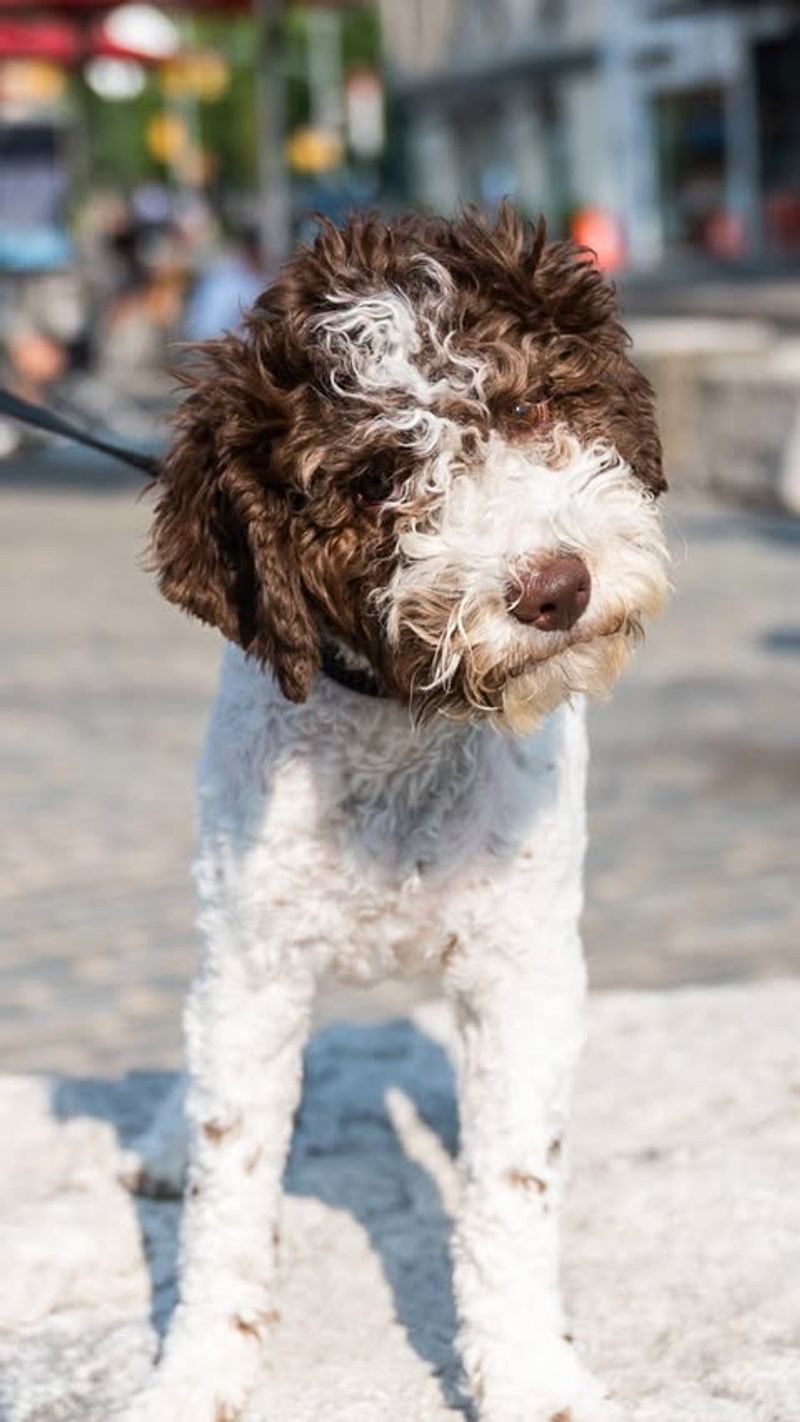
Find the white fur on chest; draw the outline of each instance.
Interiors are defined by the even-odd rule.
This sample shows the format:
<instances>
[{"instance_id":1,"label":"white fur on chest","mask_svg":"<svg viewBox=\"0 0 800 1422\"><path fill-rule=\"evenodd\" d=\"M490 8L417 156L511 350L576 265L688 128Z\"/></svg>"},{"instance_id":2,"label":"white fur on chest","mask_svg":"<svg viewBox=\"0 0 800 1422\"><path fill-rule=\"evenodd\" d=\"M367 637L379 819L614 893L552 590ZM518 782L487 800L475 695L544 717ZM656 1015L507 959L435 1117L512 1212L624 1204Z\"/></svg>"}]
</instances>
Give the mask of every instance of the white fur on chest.
<instances>
[{"instance_id":1,"label":"white fur on chest","mask_svg":"<svg viewBox=\"0 0 800 1422\"><path fill-rule=\"evenodd\" d=\"M582 707L561 709L531 738L504 737L485 725L466 725L441 719L426 728L414 728L402 706L348 692L321 677L310 700L300 708L287 703L270 679L231 646L225 652L221 684L200 769L200 851L196 873L202 898L213 903L224 882L226 902L236 902L266 963L278 964L288 951L314 955L315 965L364 980L433 966L457 941L475 947L482 934L516 952L544 909L552 915L554 893L564 895L564 913L576 913L584 840L585 739Z\"/></svg>"}]
</instances>

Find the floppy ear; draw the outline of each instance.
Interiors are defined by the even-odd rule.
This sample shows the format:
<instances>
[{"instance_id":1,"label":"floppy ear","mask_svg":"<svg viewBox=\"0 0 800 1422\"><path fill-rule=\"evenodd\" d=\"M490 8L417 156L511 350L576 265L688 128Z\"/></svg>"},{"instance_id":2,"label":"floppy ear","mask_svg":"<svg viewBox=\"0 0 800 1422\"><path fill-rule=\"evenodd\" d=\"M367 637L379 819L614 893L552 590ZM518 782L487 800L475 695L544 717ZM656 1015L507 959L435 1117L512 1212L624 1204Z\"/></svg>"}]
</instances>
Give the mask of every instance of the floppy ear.
<instances>
[{"instance_id":1,"label":"floppy ear","mask_svg":"<svg viewBox=\"0 0 800 1422\"><path fill-rule=\"evenodd\" d=\"M298 702L305 700L319 663L318 639L292 549L289 494L271 475L267 421L261 398L255 398L247 383L253 372L245 368L236 380L225 379L223 355L247 362L253 360L244 344L230 337L206 347L203 355L218 369L190 379L194 387L175 417L175 436L154 487L157 499L150 543L151 560L166 598L197 618L215 626L263 665L270 665L286 698Z\"/></svg>"}]
</instances>

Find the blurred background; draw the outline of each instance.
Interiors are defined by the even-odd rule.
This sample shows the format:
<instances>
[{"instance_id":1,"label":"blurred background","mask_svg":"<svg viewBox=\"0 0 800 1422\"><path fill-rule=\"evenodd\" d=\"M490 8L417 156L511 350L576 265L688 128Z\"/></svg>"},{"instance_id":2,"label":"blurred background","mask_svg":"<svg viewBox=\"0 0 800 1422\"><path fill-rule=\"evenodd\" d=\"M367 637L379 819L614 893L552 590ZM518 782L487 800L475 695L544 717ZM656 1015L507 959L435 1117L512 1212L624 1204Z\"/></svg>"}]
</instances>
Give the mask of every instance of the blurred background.
<instances>
[{"instance_id":1,"label":"blurred background","mask_svg":"<svg viewBox=\"0 0 800 1422\"><path fill-rule=\"evenodd\" d=\"M507 194L528 214L545 213L550 233L587 244L616 283L637 356L657 388L672 493L664 505L674 554L675 600L610 706L593 710L592 835L585 931L595 987L654 988L792 974L800 971L800 587L800 5L662 0L386 0L308 5L287 0L170 0L157 6L96 0L0 0L0 384L154 452L162 446L179 343L231 329L295 242L313 234L315 211L337 218L363 204L390 212L411 204L447 213L466 200L490 211ZM4 673L0 717L0 1068L107 1072L178 1063L181 1003L194 959L191 891L192 773L216 674L218 639L162 605L140 562L149 514L135 475L99 457L0 420L0 656ZM336 988L323 999L322 1016L399 1012L419 989L395 985L367 995Z\"/></svg>"}]
</instances>

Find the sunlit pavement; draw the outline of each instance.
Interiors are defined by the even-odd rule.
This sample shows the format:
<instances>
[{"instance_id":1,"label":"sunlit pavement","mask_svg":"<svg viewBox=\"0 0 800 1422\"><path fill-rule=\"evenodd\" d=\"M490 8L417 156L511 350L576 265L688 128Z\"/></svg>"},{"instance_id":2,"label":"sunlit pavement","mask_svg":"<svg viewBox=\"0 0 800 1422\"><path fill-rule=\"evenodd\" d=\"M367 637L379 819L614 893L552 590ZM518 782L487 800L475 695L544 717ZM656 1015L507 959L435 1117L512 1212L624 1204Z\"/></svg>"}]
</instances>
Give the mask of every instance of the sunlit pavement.
<instances>
[{"instance_id":1,"label":"sunlit pavement","mask_svg":"<svg viewBox=\"0 0 800 1422\"><path fill-rule=\"evenodd\" d=\"M163 604L139 563L149 514L133 479L98 461L49 453L0 466L3 697L0 715L2 862L0 877L0 1068L112 1072L134 1066L173 1065L179 1058L181 1001L194 958L189 870L192 845L192 774L216 673L218 640ZM731 511L691 509L674 497L668 514L675 557L676 598L611 705L593 710L592 834L585 929L594 986L641 988L719 982L798 972L800 961L800 913L796 885L800 816L800 524ZM373 999L341 990L326 1002L325 1013L401 1012L410 995L403 987L384 989Z\"/></svg>"}]
</instances>

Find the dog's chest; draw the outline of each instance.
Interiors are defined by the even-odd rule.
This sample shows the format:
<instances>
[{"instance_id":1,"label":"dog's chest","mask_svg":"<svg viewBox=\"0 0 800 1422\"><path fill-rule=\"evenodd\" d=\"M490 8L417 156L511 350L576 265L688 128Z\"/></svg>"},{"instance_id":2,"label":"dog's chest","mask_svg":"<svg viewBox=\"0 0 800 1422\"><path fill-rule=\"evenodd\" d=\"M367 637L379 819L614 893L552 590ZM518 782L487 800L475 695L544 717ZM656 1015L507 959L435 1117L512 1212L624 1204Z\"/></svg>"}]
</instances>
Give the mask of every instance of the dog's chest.
<instances>
[{"instance_id":1,"label":"dog's chest","mask_svg":"<svg viewBox=\"0 0 800 1422\"><path fill-rule=\"evenodd\" d=\"M502 737L487 727L446 722L415 731L401 708L334 691L323 693L299 710L251 697L252 683L223 704L211 734L206 761L204 822L214 835L222 823L239 862L240 891L263 920L265 934L320 954L329 966L365 979L432 964L446 953L455 933L491 928L506 914L520 915L522 898L536 895L536 882L560 854L575 852L575 807L580 801L582 757L571 750L570 712L552 717L537 736L524 740Z\"/></svg>"},{"instance_id":2,"label":"dog's chest","mask_svg":"<svg viewBox=\"0 0 800 1422\"><path fill-rule=\"evenodd\" d=\"M428 877L445 875L481 852L491 851L495 837L502 834L502 814L495 814L491 796L500 790L501 768L475 735L449 737L442 744L421 744L408 740L393 744L391 736L379 734L356 743L345 741L332 757L319 808L319 828L341 858L353 858L378 879L402 885Z\"/></svg>"},{"instance_id":3,"label":"dog's chest","mask_svg":"<svg viewBox=\"0 0 800 1422\"><path fill-rule=\"evenodd\" d=\"M449 727L440 735L397 739L381 728L358 739L344 738L312 777L309 785L317 865L316 892L324 898L326 921L342 926L334 959L339 969L369 977L397 969L414 969L447 953L457 926L467 916L489 913L502 884L514 876L554 788L556 762L527 745L503 742L491 731Z\"/></svg>"}]
</instances>

